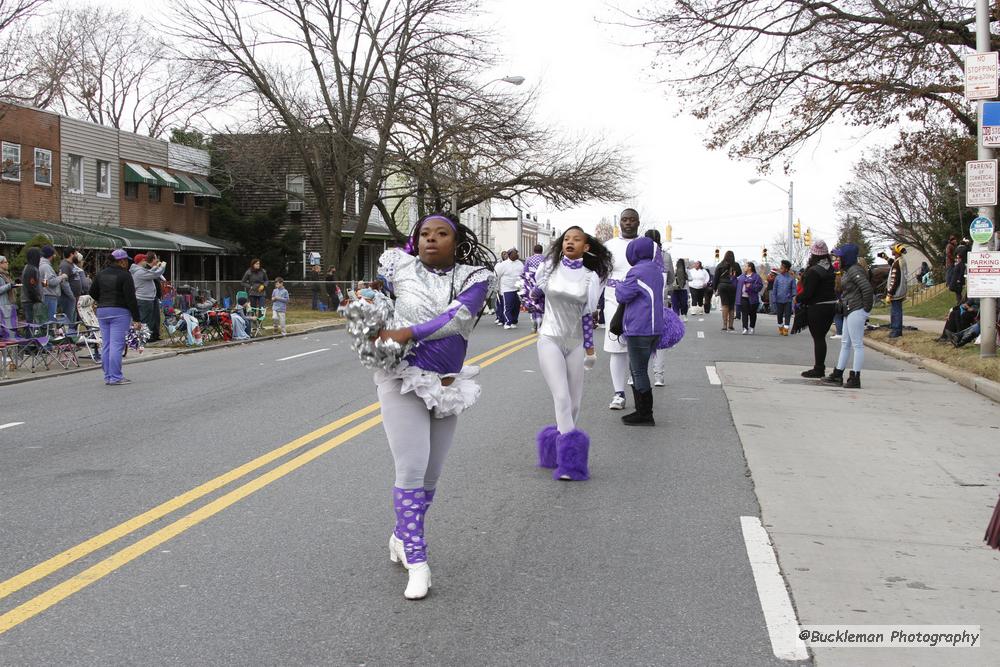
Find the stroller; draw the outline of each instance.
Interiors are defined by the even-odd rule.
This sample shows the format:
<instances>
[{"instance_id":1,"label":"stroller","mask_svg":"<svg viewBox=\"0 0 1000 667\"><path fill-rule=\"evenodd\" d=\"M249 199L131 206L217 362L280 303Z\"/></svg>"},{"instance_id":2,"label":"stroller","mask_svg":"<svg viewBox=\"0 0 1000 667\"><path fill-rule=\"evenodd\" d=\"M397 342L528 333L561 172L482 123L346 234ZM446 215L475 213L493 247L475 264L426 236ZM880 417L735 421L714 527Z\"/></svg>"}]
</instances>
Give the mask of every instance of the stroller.
<instances>
[{"instance_id":1,"label":"stroller","mask_svg":"<svg viewBox=\"0 0 1000 667\"><path fill-rule=\"evenodd\" d=\"M78 317L77 328L78 335L77 341L84 346L93 363L101 363L100 351L102 343L101 333L94 300L88 295L84 295L79 298L77 305L77 313Z\"/></svg>"}]
</instances>

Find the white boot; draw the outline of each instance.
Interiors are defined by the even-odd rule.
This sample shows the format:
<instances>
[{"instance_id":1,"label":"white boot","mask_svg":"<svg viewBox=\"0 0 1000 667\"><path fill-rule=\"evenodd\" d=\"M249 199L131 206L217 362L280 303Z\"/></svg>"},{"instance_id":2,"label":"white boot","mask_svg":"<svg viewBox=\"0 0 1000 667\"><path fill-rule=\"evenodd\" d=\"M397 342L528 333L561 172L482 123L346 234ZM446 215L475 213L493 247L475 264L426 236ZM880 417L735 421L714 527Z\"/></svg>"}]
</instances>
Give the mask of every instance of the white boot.
<instances>
[{"instance_id":1,"label":"white boot","mask_svg":"<svg viewBox=\"0 0 1000 667\"><path fill-rule=\"evenodd\" d=\"M426 562L421 562L407 567L409 578L407 586L404 592L404 598L412 600L422 599L427 596L428 592L431 587L431 572L429 566Z\"/></svg>"},{"instance_id":2,"label":"white boot","mask_svg":"<svg viewBox=\"0 0 1000 667\"><path fill-rule=\"evenodd\" d=\"M406 559L406 556L402 541L396 537L394 531L390 534L389 547L389 552L390 561L394 563L400 562L404 567L408 566Z\"/></svg>"}]
</instances>

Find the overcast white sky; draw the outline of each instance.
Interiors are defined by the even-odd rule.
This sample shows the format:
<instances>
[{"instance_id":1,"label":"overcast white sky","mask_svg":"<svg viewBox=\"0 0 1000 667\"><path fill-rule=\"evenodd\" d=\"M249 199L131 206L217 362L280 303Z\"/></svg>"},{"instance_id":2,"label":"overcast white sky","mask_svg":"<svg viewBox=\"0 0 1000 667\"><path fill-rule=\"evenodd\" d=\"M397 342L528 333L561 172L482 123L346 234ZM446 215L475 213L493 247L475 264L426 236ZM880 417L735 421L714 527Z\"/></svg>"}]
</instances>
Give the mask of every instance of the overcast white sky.
<instances>
[{"instance_id":1,"label":"overcast white sky","mask_svg":"<svg viewBox=\"0 0 1000 667\"><path fill-rule=\"evenodd\" d=\"M753 163L728 160L725 152L704 149L705 124L678 113L667 88L650 77L650 51L626 45L642 39L641 34L609 24L621 17L614 8L633 6L642 0L483 0L484 15L479 19L496 31L496 45L503 62L495 76L522 75L528 80L521 88L526 93L538 83L540 114L570 136L603 136L626 147L632 157L636 177L629 189L636 195L632 201L590 205L565 211L539 209L535 211L561 229L575 223L589 230L603 217L612 217L627 205L639 208L644 225L673 226L673 255L711 260L714 247L733 248L738 257L757 258L763 245L775 248L774 238L787 227L787 196L766 182L750 186L747 179L757 176ZM817 237L834 243L837 220L834 206L839 187L848 180L852 162L876 140L855 129L834 128L825 132L823 138L801 152L792 174L777 173L766 176L785 189L794 180L795 217ZM109 5L139 12L157 21L165 6L124 0L102 0Z\"/></svg>"},{"instance_id":2,"label":"overcast white sky","mask_svg":"<svg viewBox=\"0 0 1000 667\"><path fill-rule=\"evenodd\" d=\"M705 124L678 114L668 89L652 80L649 71L650 51L623 45L642 39L640 34L607 24L618 16L607 0L488 0L486 6L494 16L500 36L498 43L507 67L497 75L516 74L541 84L541 110L568 133L602 134L629 147L637 176L631 187L644 224L654 223L662 230L668 221L673 225L674 255L710 259L714 246L733 247L738 257L758 257L762 243L774 249L774 237L787 227L787 196L765 182L750 186L746 180L757 176L753 163L730 161L724 152L704 149ZM780 172L767 176L784 189L794 180L794 215L818 237L834 243L837 220L834 206L839 186L849 179L850 165L873 140L841 129L827 132L821 141L802 152L790 177ZM562 228L574 223L590 230L602 216L613 216L623 207L621 203L583 207L567 211L541 211L541 217ZM634 2L620 0L618 6Z\"/></svg>"}]
</instances>

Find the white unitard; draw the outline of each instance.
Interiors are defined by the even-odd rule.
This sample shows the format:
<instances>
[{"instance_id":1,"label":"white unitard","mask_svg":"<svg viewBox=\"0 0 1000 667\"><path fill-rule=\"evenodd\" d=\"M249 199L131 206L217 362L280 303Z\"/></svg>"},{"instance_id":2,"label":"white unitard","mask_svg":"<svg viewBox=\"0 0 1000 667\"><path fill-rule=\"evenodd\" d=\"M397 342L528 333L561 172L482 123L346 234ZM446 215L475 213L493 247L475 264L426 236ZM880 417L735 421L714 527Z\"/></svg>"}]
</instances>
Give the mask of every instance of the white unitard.
<instances>
[{"instance_id":1,"label":"white unitard","mask_svg":"<svg viewBox=\"0 0 1000 667\"><path fill-rule=\"evenodd\" d=\"M604 291L605 303L605 318L609 323L618 307L615 291L618 282L624 281L630 268L626 254L627 245L634 239L626 239L618 237L611 239L605 243L605 247L612 253L613 261L613 269L608 280ZM604 346L604 351L609 353L611 375L615 392L624 392L629 374L629 365L624 337L619 337L612 334L609 326L606 330Z\"/></svg>"},{"instance_id":2,"label":"white unitard","mask_svg":"<svg viewBox=\"0 0 1000 667\"><path fill-rule=\"evenodd\" d=\"M582 262L563 259L554 269L550 260L546 262L536 272L536 288L545 294L545 306L537 346L541 371L553 397L557 429L564 434L574 429L579 415L582 396L585 348L593 346L592 333L592 313L596 310L601 288L598 275L582 266Z\"/></svg>"}]
</instances>

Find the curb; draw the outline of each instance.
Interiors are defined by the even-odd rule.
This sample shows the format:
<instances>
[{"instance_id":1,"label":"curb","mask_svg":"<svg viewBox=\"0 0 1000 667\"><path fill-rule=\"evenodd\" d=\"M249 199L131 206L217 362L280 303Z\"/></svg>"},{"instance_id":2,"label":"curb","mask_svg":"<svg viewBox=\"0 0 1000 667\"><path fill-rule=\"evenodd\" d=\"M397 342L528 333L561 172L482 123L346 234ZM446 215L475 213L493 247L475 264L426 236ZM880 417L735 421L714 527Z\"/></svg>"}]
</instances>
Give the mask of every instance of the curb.
<instances>
[{"instance_id":1,"label":"curb","mask_svg":"<svg viewBox=\"0 0 1000 667\"><path fill-rule=\"evenodd\" d=\"M293 337L323 331L340 329L344 327L344 323L323 324L312 328L282 336L271 335L258 337L250 340L232 341L216 344L206 347L197 347L161 352L144 357L124 358L123 366L154 361L171 358L178 356L206 352L265 341ZM42 375L30 375L22 377L0 380L0 387L33 381L64 377L73 374L100 370L101 366L96 364L92 366L67 369L57 373Z\"/></svg>"},{"instance_id":2,"label":"curb","mask_svg":"<svg viewBox=\"0 0 1000 667\"><path fill-rule=\"evenodd\" d=\"M995 402L1000 403L1000 383L987 379L964 370L956 369L936 360L925 358L915 354L899 350L891 345L865 338L863 342L866 346L893 357L924 368L946 379L950 380Z\"/></svg>"}]
</instances>

